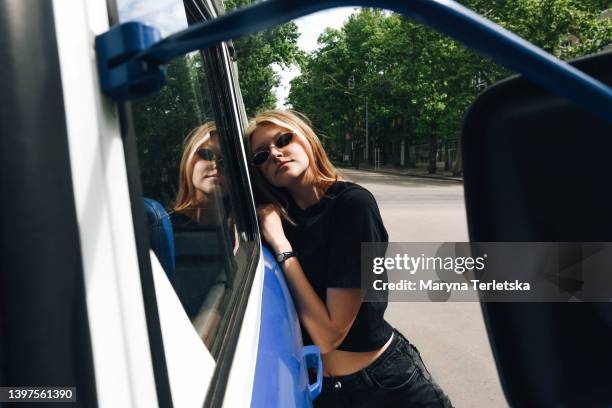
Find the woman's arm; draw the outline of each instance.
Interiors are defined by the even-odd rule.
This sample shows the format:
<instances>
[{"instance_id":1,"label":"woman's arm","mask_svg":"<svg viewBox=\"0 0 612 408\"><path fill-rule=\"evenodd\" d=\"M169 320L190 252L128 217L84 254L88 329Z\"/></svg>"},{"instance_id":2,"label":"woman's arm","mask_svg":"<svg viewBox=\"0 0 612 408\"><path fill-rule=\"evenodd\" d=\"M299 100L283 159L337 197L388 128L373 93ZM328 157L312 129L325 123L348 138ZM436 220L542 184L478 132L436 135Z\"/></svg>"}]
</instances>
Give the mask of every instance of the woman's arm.
<instances>
[{"instance_id":1,"label":"woman's arm","mask_svg":"<svg viewBox=\"0 0 612 408\"><path fill-rule=\"evenodd\" d=\"M358 288L328 288L326 304L323 303L306 278L297 258L293 257L286 260L283 265L286 278L297 307L300 319L315 344L319 346L323 355L334 350L343 342L356 317L362 302L362 291Z\"/></svg>"},{"instance_id":2,"label":"woman's arm","mask_svg":"<svg viewBox=\"0 0 612 408\"><path fill-rule=\"evenodd\" d=\"M301 321L315 344L320 347L322 355L328 353L336 349L342 342L346 336L359 310L362 300L362 291L358 288L328 288L326 305L316 293L307 279L296 256L286 260L282 266ZM275 253L291 251L292 248L284 233L280 216L273 206L266 206L259 209L259 214L264 237Z\"/></svg>"}]
</instances>

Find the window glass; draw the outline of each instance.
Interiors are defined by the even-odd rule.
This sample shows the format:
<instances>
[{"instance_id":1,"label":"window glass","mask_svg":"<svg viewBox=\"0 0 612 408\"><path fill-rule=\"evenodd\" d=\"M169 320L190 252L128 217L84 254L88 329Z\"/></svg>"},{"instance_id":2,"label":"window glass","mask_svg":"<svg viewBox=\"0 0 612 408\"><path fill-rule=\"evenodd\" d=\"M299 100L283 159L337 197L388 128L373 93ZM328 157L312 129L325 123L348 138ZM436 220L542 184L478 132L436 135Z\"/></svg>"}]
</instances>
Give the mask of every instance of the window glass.
<instances>
[{"instance_id":1,"label":"window glass","mask_svg":"<svg viewBox=\"0 0 612 408\"><path fill-rule=\"evenodd\" d=\"M181 30L186 29L188 25L182 1L172 0L117 0L119 16L119 22L124 23L130 21L138 21L152 26L156 28L160 31L162 38Z\"/></svg>"},{"instance_id":2,"label":"window glass","mask_svg":"<svg viewBox=\"0 0 612 408\"><path fill-rule=\"evenodd\" d=\"M228 135L226 130L217 129L206 75L204 53L196 52L172 61L168 67L167 84L154 96L132 103L132 114L138 150L140 170L151 245L174 288L186 313L198 334L215 358L219 347L218 343L241 277L245 274L253 243L244 229L249 223L242 220L249 214L234 201L247 193L241 190L239 181L240 170L233 159L229 160L226 153L235 153L235 144L223 141L236 139L240 134ZM146 3L134 1L122 1L118 10L127 12L120 20L126 21L134 17L146 16L147 21L158 27L157 22L165 19L177 21L164 21L165 34L180 27L185 18L185 12L181 2L160 1ZM215 106L216 111L226 111L229 107ZM213 103L220 104L218 97ZM224 77L213 80L223 81Z\"/></svg>"}]
</instances>

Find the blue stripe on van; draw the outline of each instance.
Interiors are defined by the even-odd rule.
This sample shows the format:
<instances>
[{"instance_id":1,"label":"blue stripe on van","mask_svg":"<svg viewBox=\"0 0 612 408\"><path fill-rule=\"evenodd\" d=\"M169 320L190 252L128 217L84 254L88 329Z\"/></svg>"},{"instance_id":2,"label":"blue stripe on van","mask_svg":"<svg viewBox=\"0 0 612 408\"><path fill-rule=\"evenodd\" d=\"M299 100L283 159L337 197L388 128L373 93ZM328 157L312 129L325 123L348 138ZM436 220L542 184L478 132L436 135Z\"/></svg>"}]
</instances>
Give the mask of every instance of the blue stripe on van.
<instances>
[{"instance_id":1,"label":"blue stripe on van","mask_svg":"<svg viewBox=\"0 0 612 408\"><path fill-rule=\"evenodd\" d=\"M265 265L259 340L255 376L251 403L251 407L263 408L284 407L311 407L311 403L308 393L308 381L304 363L300 358L301 350L303 345L299 323L295 308L282 271L273 256L267 248L263 247L264 265Z\"/></svg>"}]
</instances>

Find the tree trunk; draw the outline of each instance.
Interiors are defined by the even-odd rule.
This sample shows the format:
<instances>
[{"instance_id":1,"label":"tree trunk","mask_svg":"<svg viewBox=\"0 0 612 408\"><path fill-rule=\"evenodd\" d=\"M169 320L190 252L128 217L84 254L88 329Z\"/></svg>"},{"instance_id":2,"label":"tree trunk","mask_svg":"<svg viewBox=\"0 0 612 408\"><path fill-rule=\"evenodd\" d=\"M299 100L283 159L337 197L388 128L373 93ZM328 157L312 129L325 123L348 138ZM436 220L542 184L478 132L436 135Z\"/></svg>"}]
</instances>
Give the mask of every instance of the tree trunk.
<instances>
[{"instance_id":1,"label":"tree trunk","mask_svg":"<svg viewBox=\"0 0 612 408\"><path fill-rule=\"evenodd\" d=\"M341 139L338 144L337 144L340 156L338 162L343 164L346 151L346 141L347 133L343 127L342 127L340 132L340 137Z\"/></svg>"},{"instance_id":2,"label":"tree trunk","mask_svg":"<svg viewBox=\"0 0 612 408\"><path fill-rule=\"evenodd\" d=\"M458 177L462 176L462 159L461 142L461 138L459 138L458 141L456 152L456 159L453 168L453 176Z\"/></svg>"},{"instance_id":3,"label":"tree trunk","mask_svg":"<svg viewBox=\"0 0 612 408\"><path fill-rule=\"evenodd\" d=\"M435 174L437 169L437 163L436 165L437 157L437 136L435 132L435 125L432 127L429 139L429 155L428 174Z\"/></svg>"},{"instance_id":4,"label":"tree trunk","mask_svg":"<svg viewBox=\"0 0 612 408\"><path fill-rule=\"evenodd\" d=\"M444 143L444 170L446 171L450 171L451 167L450 156L449 147L449 143L447 139Z\"/></svg>"},{"instance_id":5,"label":"tree trunk","mask_svg":"<svg viewBox=\"0 0 612 408\"><path fill-rule=\"evenodd\" d=\"M406 142L404 146L405 162L405 167L410 167L412 158L410 152L410 143Z\"/></svg>"}]
</instances>

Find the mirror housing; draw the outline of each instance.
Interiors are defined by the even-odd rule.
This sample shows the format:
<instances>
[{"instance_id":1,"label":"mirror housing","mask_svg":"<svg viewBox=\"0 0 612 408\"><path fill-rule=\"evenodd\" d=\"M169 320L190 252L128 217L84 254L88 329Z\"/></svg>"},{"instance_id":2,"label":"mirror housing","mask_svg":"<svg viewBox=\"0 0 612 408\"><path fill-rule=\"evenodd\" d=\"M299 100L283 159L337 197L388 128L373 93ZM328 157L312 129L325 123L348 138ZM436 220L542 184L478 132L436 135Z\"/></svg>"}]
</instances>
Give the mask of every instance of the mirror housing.
<instances>
[{"instance_id":1,"label":"mirror housing","mask_svg":"<svg viewBox=\"0 0 612 408\"><path fill-rule=\"evenodd\" d=\"M534 242L545 241L567 243L564 256L570 256L575 242L612 242L612 192L608 183L612 150L612 124L543 89L521 77L514 77L492 86L477 99L466 116L462 133L462 144L466 206L470 241ZM609 406L612 401L610 386L612 380L612 303L573 303L481 303L502 384L511 406ZM612 84L612 52L574 61L576 67L608 84Z\"/></svg>"}]
</instances>

